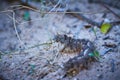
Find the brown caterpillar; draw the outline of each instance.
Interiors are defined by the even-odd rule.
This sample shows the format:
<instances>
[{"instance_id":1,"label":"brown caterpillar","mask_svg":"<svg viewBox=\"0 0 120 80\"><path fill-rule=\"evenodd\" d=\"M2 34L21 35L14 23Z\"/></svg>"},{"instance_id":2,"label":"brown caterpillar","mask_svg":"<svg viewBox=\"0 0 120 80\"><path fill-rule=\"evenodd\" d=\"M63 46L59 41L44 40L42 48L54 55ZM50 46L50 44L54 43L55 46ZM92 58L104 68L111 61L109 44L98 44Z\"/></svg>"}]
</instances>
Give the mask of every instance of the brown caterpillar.
<instances>
[{"instance_id":1,"label":"brown caterpillar","mask_svg":"<svg viewBox=\"0 0 120 80\"><path fill-rule=\"evenodd\" d=\"M90 64L95 61L97 60L93 57L89 56L89 53L92 53L95 49L95 48L92 42L88 40L82 39L76 39L69 37L66 35L58 35L56 36L55 36L54 40L57 42L59 42L65 45L63 49L61 50L63 51L67 48L68 48L74 51L78 51L79 52L78 56L75 57L70 59L65 63L64 64L64 70L66 73L66 75L74 76L75 75L80 72L80 71L84 69L88 69Z\"/></svg>"}]
</instances>

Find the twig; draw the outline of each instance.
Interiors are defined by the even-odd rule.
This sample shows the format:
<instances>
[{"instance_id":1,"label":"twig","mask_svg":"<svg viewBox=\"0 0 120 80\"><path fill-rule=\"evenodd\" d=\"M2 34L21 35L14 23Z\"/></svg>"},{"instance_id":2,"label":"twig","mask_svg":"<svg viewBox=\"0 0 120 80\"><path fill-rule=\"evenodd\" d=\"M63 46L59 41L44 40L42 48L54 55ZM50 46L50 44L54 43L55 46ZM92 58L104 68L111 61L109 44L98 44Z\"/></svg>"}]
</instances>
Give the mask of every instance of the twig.
<instances>
[{"instance_id":1,"label":"twig","mask_svg":"<svg viewBox=\"0 0 120 80\"><path fill-rule=\"evenodd\" d=\"M60 4L61 0L59 0L57 3L49 12L53 11L56 7Z\"/></svg>"},{"instance_id":2,"label":"twig","mask_svg":"<svg viewBox=\"0 0 120 80\"><path fill-rule=\"evenodd\" d=\"M13 23L14 27L17 37L21 44L22 45L24 46L25 49L25 46L19 35L18 31L17 30L15 20L16 22L15 18L15 14L14 11L12 11L13 15Z\"/></svg>"},{"instance_id":3,"label":"twig","mask_svg":"<svg viewBox=\"0 0 120 80\"><path fill-rule=\"evenodd\" d=\"M10 16L8 17L12 18L14 27L17 37L21 44L23 44L25 48L25 45L23 43L18 33L16 26L15 14L13 10L7 10L5 11L1 11L2 13L7 12L12 12L12 17Z\"/></svg>"},{"instance_id":4,"label":"twig","mask_svg":"<svg viewBox=\"0 0 120 80\"><path fill-rule=\"evenodd\" d=\"M15 53L21 51L25 51L31 49L41 46L51 44L55 42L47 42L49 43L46 42L44 43L43 43L35 45L28 47L23 48L25 49L17 49L13 51L9 51L1 52L5 54L10 53L8 54Z\"/></svg>"},{"instance_id":5,"label":"twig","mask_svg":"<svg viewBox=\"0 0 120 80\"><path fill-rule=\"evenodd\" d=\"M106 12L108 12L104 10L102 11L97 12L99 11L95 12L90 11L92 12L88 12L74 11L69 12L65 11L67 12L61 11L56 11L58 12L53 11L49 12L50 11L43 12L41 13L48 14L64 14L64 13L68 14L75 13L88 14L97 14ZM19 7L16 9L8 10L0 11L0 13L10 12L14 10L25 9L23 8L27 9L40 13L40 10L27 6L21 5L15 5L10 7Z\"/></svg>"},{"instance_id":6,"label":"twig","mask_svg":"<svg viewBox=\"0 0 120 80\"><path fill-rule=\"evenodd\" d=\"M110 23L112 26L120 24L120 21L113 21L115 22L110 22Z\"/></svg>"},{"instance_id":7,"label":"twig","mask_svg":"<svg viewBox=\"0 0 120 80\"><path fill-rule=\"evenodd\" d=\"M95 26L100 27L100 23L98 23L84 16L80 13L69 13L73 16L76 17L81 20L83 20L89 23L90 24L94 25ZM68 12L72 12L72 10L67 10Z\"/></svg>"},{"instance_id":8,"label":"twig","mask_svg":"<svg viewBox=\"0 0 120 80\"><path fill-rule=\"evenodd\" d=\"M32 10L36 12L40 12L40 10L36 8L31 6L19 5L14 5L9 7L12 7L10 8L19 7L16 9L11 9L13 10L24 9L24 8L27 9Z\"/></svg>"},{"instance_id":9,"label":"twig","mask_svg":"<svg viewBox=\"0 0 120 80\"><path fill-rule=\"evenodd\" d=\"M13 20L13 19L10 15L6 14L9 18ZM15 21L16 23L20 23L16 20Z\"/></svg>"},{"instance_id":10,"label":"twig","mask_svg":"<svg viewBox=\"0 0 120 80\"><path fill-rule=\"evenodd\" d=\"M112 10L106 5L105 4L101 4L101 5L111 12L113 14L120 19L120 16Z\"/></svg>"},{"instance_id":11,"label":"twig","mask_svg":"<svg viewBox=\"0 0 120 80\"><path fill-rule=\"evenodd\" d=\"M120 9L120 0L87 0L91 3L103 3L112 7L114 7Z\"/></svg>"}]
</instances>

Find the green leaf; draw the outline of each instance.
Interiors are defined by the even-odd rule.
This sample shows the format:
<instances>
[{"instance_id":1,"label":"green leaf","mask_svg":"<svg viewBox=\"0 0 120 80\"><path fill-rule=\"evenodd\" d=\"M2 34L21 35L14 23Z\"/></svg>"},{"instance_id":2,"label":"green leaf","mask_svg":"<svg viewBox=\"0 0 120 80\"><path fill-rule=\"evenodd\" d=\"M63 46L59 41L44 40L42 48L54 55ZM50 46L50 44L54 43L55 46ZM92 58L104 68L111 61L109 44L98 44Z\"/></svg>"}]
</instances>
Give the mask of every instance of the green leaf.
<instances>
[{"instance_id":1,"label":"green leaf","mask_svg":"<svg viewBox=\"0 0 120 80\"><path fill-rule=\"evenodd\" d=\"M28 20L27 21L30 19L30 15L28 11L25 11L24 14L24 20Z\"/></svg>"},{"instance_id":2,"label":"green leaf","mask_svg":"<svg viewBox=\"0 0 120 80\"><path fill-rule=\"evenodd\" d=\"M111 26L111 24L107 23L103 23L101 27L101 31L104 35L105 34L110 30Z\"/></svg>"},{"instance_id":3,"label":"green leaf","mask_svg":"<svg viewBox=\"0 0 120 80\"><path fill-rule=\"evenodd\" d=\"M98 58L100 57L100 56L99 52L95 50L94 52L94 56Z\"/></svg>"}]
</instances>

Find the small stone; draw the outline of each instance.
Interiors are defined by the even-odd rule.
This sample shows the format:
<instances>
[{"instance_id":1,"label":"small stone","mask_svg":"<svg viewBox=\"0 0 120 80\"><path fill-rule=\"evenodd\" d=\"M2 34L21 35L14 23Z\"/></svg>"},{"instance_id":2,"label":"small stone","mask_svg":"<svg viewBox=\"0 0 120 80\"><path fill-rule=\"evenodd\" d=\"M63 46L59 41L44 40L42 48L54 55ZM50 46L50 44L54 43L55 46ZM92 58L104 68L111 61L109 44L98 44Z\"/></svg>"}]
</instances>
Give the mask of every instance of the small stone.
<instances>
[{"instance_id":1,"label":"small stone","mask_svg":"<svg viewBox=\"0 0 120 80\"><path fill-rule=\"evenodd\" d=\"M100 74L95 75L99 78L103 78L103 76L104 75Z\"/></svg>"},{"instance_id":2,"label":"small stone","mask_svg":"<svg viewBox=\"0 0 120 80\"><path fill-rule=\"evenodd\" d=\"M100 71L98 68L97 71Z\"/></svg>"},{"instance_id":3,"label":"small stone","mask_svg":"<svg viewBox=\"0 0 120 80\"><path fill-rule=\"evenodd\" d=\"M102 62L100 65L101 69L103 66Z\"/></svg>"}]
</instances>

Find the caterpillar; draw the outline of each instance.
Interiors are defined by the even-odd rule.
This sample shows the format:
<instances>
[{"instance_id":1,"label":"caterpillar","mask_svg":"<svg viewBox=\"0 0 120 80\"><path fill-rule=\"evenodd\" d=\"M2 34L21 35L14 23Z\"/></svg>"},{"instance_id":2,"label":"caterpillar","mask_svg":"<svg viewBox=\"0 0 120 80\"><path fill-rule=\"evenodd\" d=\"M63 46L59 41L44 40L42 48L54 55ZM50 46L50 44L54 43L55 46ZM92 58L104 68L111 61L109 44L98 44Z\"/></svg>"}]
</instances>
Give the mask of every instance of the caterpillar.
<instances>
[{"instance_id":1,"label":"caterpillar","mask_svg":"<svg viewBox=\"0 0 120 80\"><path fill-rule=\"evenodd\" d=\"M84 39L75 39L71 37L69 37L66 35L56 35L54 39L56 42L60 42L60 43L65 45L63 49L60 51L64 52L65 49L68 48L71 50L73 50L73 52L78 52L78 55L70 59L66 62L64 64L64 70L66 74L64 75L70 76L68 75L73 76L79 73L81 70L88 69L90 64L95 61L97 60L92 56L89 56L89 53L92 53L95 49L95 47L91 41Z\"/></svg>"}]
</instances>

